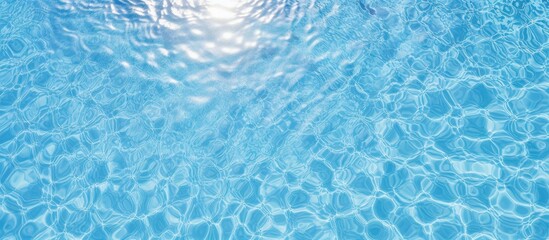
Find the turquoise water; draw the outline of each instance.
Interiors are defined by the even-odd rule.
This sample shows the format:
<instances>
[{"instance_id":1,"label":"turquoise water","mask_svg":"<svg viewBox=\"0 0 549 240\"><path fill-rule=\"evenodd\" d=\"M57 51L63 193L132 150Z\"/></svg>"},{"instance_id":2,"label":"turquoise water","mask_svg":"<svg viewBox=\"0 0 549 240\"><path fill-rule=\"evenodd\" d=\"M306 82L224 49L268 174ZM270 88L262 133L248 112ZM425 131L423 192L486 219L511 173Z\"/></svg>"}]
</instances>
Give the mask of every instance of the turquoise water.
<instances>
[{"instance_id":1,"label":"turquoise water","mask_svg":"<svg viewBox=\"0 0 549 240\"><path fill-rule=\"evenodd\" d=\"M193 0L0 0L0 239L470 239L549 239L549 161L548 0L488 1L464 0L443 1L385 0L283 0L201 1Z\"/></svg>"}]
</instances>

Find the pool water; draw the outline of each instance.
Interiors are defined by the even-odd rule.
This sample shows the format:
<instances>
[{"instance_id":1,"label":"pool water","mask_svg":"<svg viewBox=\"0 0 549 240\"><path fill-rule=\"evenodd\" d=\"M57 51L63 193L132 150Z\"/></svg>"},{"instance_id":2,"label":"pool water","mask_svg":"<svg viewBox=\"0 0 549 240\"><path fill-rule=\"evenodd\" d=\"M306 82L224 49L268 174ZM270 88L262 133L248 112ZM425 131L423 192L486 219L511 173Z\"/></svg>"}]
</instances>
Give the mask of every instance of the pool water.
<instances>
[{"instance_id":1,"label":"pool water","mask_svg":"<svg viewBox=\"0 0 549 240\"><path fill-rule=\"evenodd\" d=\"M469 0L426 1L418 0L103 0L0 0L0 239L470 239L549 239L549 66L549 1L540 0L485 1Z\"/></svg>"}]
</instances>

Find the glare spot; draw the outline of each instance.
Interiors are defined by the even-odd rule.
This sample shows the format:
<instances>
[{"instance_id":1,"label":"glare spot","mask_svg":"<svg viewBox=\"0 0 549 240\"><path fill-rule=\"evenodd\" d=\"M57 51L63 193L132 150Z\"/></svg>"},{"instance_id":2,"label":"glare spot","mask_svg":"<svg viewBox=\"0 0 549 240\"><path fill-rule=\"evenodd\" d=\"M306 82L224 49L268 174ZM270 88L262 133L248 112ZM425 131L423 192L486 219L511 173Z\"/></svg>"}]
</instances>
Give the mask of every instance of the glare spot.
<instances>
[{"instance_id":1,"label":"glare spot","mask_svg":"<svg viewBox=\"0 0 549 240\"><path fill-rule=\"evenodd\" d=\"M204 32L202 30L198 29L191 29L191 32L195 35L199 36L204 35Z\"/></svg>"},{"instance_id":2,"label":"glare spot","mask_svg":"<svg viewBox=\"0 0 549 240\"><path fill-rule=\"evenodd\" d=\"M120 63L123 67L127 69L130 68L130 64L129 63L125 61L121 61Z\"/></svg>"},{"instance_id":3,"label":"glare spot","mask_svg":"<svg viewBox=\"0 0 549 240\"><path fill-rule=\"evenodd\" d=\"M230 39L234 38L234 33L230 32L224 32L221 36L221 38L226 39Z\"/></svg>"},{"instance_id":4,"label":"glare spot","mask_svg":"<svg viewBox=\"0 0 549 240\"><path fill-rule=\"evenodd\" d=\"M192 96L188 98L190 99L189 100L194 103L199 104L204 104L208 102L209 102L210 99L208 97L200 96Z\"/></svg>"}]
</instances>

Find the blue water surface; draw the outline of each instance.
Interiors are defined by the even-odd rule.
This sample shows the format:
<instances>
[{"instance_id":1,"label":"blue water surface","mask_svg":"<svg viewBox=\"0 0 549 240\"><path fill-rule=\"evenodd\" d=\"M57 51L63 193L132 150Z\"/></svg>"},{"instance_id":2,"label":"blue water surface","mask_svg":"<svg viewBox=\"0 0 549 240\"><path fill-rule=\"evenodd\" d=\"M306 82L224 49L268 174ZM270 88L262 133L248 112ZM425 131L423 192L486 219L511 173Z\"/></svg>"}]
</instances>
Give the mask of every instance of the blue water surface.
<instances>
[{"instance_id":1,"label":"blue water surface","mask_svg":"<svg viewBox=\"0 0 549 240\"><path fill-rule=\"evenodd\" d=\"M549 1L541 0L226 0L0 0L0 239L444 239L549 239L549 66Z\"/></svg>"}]
</instances>

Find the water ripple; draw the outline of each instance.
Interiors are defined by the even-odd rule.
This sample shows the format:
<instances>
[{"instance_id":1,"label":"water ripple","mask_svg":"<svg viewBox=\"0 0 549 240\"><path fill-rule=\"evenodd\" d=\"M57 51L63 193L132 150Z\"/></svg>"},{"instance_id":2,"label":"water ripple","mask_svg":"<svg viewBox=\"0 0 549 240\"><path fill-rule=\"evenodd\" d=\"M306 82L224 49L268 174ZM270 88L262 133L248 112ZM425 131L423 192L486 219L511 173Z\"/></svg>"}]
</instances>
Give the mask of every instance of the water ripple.
<instances>
[{"instance_id":1,"label":"water ripple","mask_svg":"<svg viewBox=\"0 0 549 240\"><path fill-rule=\"evenodd\" d=\"M549 133L547 68L547 1L417 1L248 0L234 1L210 0L78 0L24 1L0 0L0 235L2 239L446 239L548 239L549 199L548 175Z\"/></svg>"}]
</instances>

